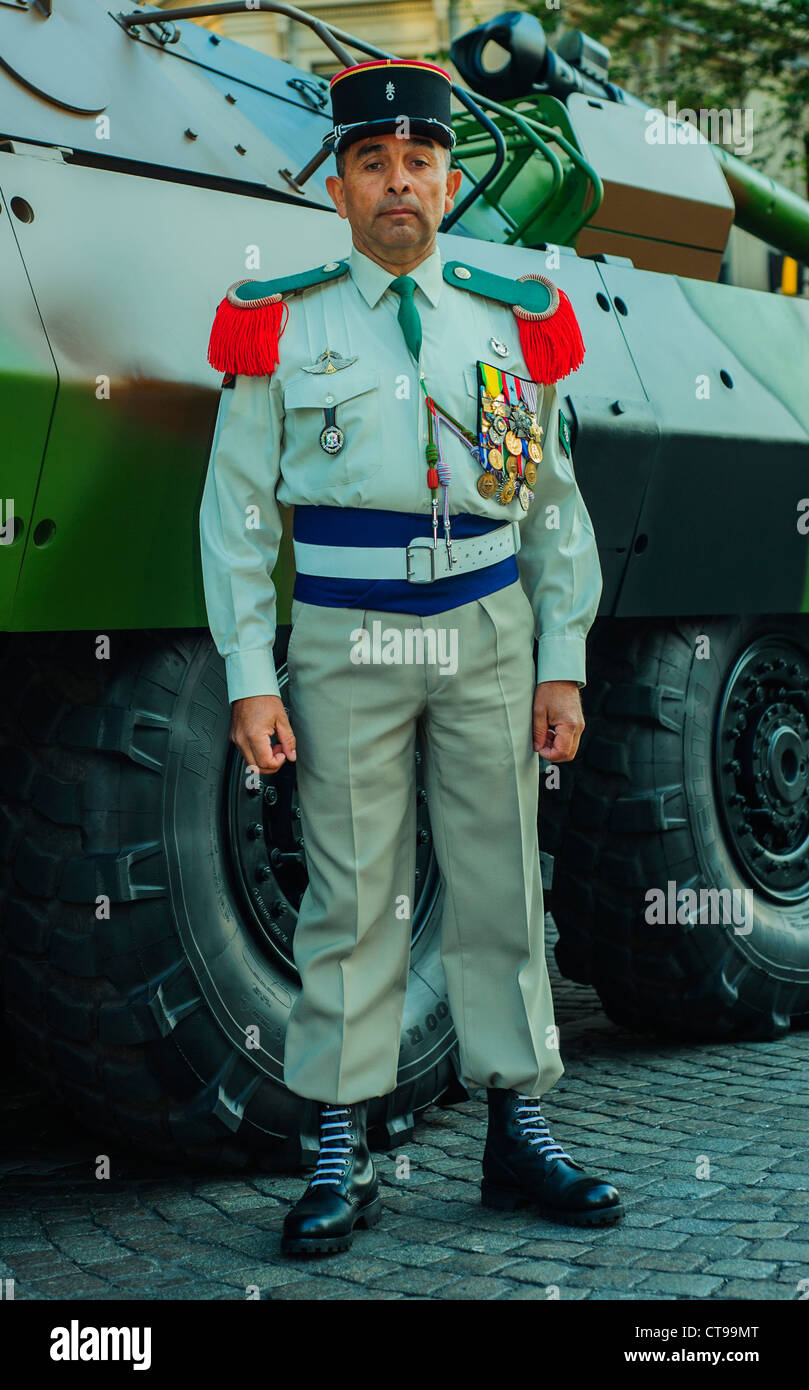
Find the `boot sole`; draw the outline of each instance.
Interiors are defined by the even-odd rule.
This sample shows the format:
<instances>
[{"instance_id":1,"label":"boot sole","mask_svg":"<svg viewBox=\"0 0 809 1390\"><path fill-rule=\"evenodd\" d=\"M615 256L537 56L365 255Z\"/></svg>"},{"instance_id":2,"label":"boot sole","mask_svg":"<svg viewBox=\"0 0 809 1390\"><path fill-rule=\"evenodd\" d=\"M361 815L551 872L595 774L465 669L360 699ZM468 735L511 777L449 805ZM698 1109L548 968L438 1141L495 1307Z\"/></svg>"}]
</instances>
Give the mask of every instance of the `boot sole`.
<instances>
[{"instance_id":1,"label":"boot sole","mask_svg":"<svg viewBox=\"0 0 809 1390\"><path fill-rule=\"evenodd\" d=\"M380 1221L382 1214L382 1198L378 1196L365 1206L358 1209L351 1231L339 1236L305 1237L282 1237L281 1252L285 1254L311 1254L347 1251L352 1245L354 1229L359 1228L370 1228Z\"/></svg>"},{"instance_id":2,"label":"boot sole","mask_svg":"<svg viewBox=\"0 0 809 1390\"><path fill-rule=\"evenodd\" d=\"M519 1207L536 1210L541 1217L557 1224L565 1224L582 1227L613 1225L624 1217L624 1208L622 1202L611 1206L578 1212L544 1206L539 1199L512 1189L491 1186L484 1183L480 1185L482 1205L493 1209L512 1211Z\"/></svg>"}]
</instances>

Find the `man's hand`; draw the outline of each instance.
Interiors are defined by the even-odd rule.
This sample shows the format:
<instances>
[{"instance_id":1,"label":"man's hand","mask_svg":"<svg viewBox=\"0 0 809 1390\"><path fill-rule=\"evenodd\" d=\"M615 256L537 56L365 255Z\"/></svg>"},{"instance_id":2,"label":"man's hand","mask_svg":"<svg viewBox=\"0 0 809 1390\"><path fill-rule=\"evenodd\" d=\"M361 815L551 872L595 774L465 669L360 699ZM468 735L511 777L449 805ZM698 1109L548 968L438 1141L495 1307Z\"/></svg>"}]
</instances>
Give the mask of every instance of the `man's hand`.
<instances>
[{"instance_id":1,"label":"man's hand","mask_svg":"<svg viewBox=\"0 0 809 1390\"><path fill-rule=\"evenodd\" d=\"M237 699L232 704L230 738L236 745L249 766L255 766L260 773L271 774L276 773L286 760L294 761L296 757L296 740L281 699L277 696L261 695ZM270 742L272 733L277 733L278 743L273 747Z\"/></svg>"},{"instance_id":2,"label":"man's hand","mask_svg":"<svg viewBox=\"0 0 809 1390\"><path fill-rule=\"evenodd\" d=\"M581 735L585 726L578 687L574 681L546 681L536 686L533 704L533 750L551 762L570 761L575 757Z\"/></svg>"}]
</instances>

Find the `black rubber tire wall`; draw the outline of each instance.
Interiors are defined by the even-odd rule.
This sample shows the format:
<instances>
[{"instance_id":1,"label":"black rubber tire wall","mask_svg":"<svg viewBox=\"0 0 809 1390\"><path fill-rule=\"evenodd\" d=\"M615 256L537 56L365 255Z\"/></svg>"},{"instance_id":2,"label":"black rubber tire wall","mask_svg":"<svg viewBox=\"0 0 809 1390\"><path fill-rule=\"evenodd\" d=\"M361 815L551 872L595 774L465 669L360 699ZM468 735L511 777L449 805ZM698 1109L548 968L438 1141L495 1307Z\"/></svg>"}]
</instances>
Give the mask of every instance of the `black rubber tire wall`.
<instances>
[{"instance_id":1,"label":"black rubber tire wall","mask_svg":"<svg viewBox=\"0 0 809 1390\"><path fill-rule=\"evenodd\" d=\"M551 906L559 934L555 957L564 976L595 987L610 1018L630 1029L678 1038L772 1038L788 1030L792 1020L809 1012L809 901L785 907L756 892L754 932L744 938L722 924L652 926L644 920L645 892L670 880L693 887L749 887L727 845L716 802L712 772L713 723L721 690L740 650L759 633L777 631L807 642L807 621L797 616L645 621L598 619L588 641L588 681L583 698L586 726L576 761L562 767L561 789L540 794L540 844L555 855ZM711 662L694 659L696 637L703 632L711 637Z\"/></svg>"},{"instance_id":2,"label":"black rubber tire wall","mask_svg":"<svg viewBox=\"0 0 809 1390\"><path fill-rule=\"evenodd\" d=\"M292 1167L299 1159L297 1132L309 1124L303 1103L283 1087L283 1036L296 982L257 947L228 892L218 813L225 763L232 751L223 665L206 633L112 633L112 660L96 661L93 634L7 635L0 651L0 859L5 1017L19 1063L106 1139L172 1161L190 1158L235 1167ZM383 1148L408 1137L415 1113L434 1100L466 1095L455 1079L456 1038L443 1000L436 910L414 945L396 1092L369 1107L370 1141ZM193 949L205 933L229 962L216 987L231 991L220 1009ZM245 1048L239 1011L261 1023L262 1059ZM97 920L95 903L100 894L110 898L110 918ZM314 1137L303 1136L304 1162Z\"/></svg>"}]
</instances>

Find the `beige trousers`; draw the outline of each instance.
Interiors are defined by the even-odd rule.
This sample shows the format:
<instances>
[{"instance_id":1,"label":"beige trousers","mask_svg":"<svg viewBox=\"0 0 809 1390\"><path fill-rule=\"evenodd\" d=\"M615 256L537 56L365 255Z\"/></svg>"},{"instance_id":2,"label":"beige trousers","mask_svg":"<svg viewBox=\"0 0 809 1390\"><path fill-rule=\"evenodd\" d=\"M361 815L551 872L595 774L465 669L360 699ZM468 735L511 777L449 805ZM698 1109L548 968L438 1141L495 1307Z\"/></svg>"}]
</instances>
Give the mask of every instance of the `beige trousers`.
<instances>
[{"instance_id":1,"label":"beige trousers","mask_svg":"<svg viewBox=\"0 0 809 1390\"><path fill-rule=\"evenodd\" d=\"M544 950L544 905L537 838L539 757L532 748L533 614L519 581L490 595L431 617L294 603L288 662L288 707L297 742L297 778L309 876L294 937L294 957L303 987L291 1011L285 1045L285 1085L296 1094L324 1101L349 1103L395 1090L409 963L411 924L401 902L413 903L416 829L414 752L417 719L422 721L426 801L445 890L440 945L449 1007L458 1038L461 1077L468 1085L506 1087L539 1097L563 1074ZM358 628L369 633L364 654L358 644Z\"/></svg>"}]
</instances>

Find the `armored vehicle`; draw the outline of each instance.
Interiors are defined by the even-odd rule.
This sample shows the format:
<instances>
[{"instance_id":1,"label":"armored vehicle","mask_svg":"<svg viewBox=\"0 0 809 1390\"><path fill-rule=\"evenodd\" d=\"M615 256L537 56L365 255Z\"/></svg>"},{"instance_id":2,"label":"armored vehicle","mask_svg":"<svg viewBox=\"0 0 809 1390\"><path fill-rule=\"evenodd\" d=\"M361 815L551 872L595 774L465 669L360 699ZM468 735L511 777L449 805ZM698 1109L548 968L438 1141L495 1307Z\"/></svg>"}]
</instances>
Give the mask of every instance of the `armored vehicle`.
<instances>
[{"instance_id":1,"label":"armored vehicle","mask_svg":"<svg viewBox=\"0 0 809 1390\"><path fill-rule=\"evenodd\" d=\"M194 22L246 10L239 2L112 11L103 0L0 0L0 407L4 430L0 564L0 894L4 1015L17 1060L108 1139L162 1156L230 1165L285 1165L318 1142L305 1105L283 1087L285 1023L298 986L291 945L307 869L293 771L251 780L230 740L224 666L207 631L196 522L222 381L205 360L215 306L234 280L288 274L347 254L350 233L325 192L328 83ZM605 590L589 646L585 736L577 759L542 776L539 843L553 862L552 906L562 973L593 985L610 1017L626 1027L681 1038L773 1038L809 1015L809 580L809 307L805 301L727 283L725 248L734 223L799 260L809 248L809 206L733 157L609 83L606 50L573 32L552 52L537 19L511 11L453 43L460 194L440 233L442 252L509 276L546 272L570 294L588 350L582 367L559 385L572 427L575 471L598 535ZM369 1118L372 1143L398 1146L426 1105L464 1097L438 950L442 901L421 783L411 969L396 1092L374 1103ZM277 12L315 32L333 69L386 53L289 5L261 0L251 8ZM293 574L289 528L274 576L281 620L275 656L283 688Z\"/></svg>"}]
</instances>

